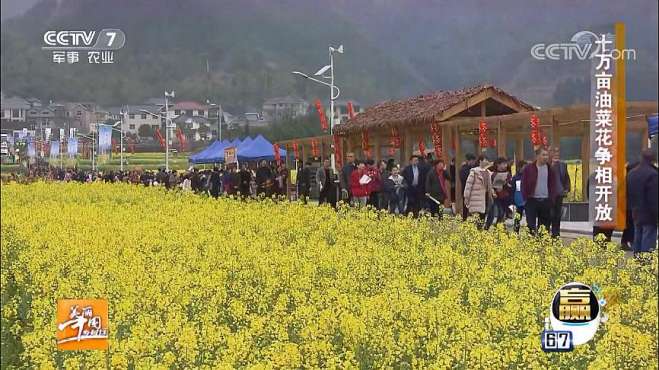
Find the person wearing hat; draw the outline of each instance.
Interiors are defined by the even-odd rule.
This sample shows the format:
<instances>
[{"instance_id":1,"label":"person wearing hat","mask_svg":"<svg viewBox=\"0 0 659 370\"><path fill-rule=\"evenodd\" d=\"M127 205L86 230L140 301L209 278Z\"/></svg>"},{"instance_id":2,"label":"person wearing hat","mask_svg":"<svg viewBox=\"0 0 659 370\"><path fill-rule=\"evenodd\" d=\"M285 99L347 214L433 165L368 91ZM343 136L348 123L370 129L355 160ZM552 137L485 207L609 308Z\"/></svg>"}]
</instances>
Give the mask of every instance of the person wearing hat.
<instances>
[{"instance_id":1,"label":"person wearing hat","mask_svg":"<svg viewBox=\"0 0 659 370\"><path fill-rule=\"evenodd\" d=\"M493 165L484 155L478 156L478 166L471 169L465 183L464 192L464 206L467 208L470 215L477 215L479 218L479 230L485 220L486 211L493 201L494 195L491 178L491 172L487 169Z\"/></svg>"},{"instance_id":2,"label":"person wearing hat","mask_svg":"<svg viewBox=\"0 0 659 370\"><path fill-rule=\"evenodd\" d=\"M553 204L556 198L556 183L554 178L555 174L550 167L548 149L541 147L535 150L536 160L525 167L522 174L522 195L526 202L525 207L528 228L532 234L536 234L539 227L544 226L548 232L550 231L552 210Z\"/></svg>"},{"instance_id":3,"label":"person wearing hat","mask_svg":"<svg viewBox=\"0 0 659 370\"><path fill-rule=\"evenodd\" d=\"M471 153L467 153L465 157L467 161L463 163L460 169L460 174L459 172L461 183L461 188L457 191L464 192L465 185L470 172L472 168L477 167L476 161L476 157ZM468 208L464 205L462 208L462 213L463 221L466 220L469 214Z\"/></svg>"}]
</instances>

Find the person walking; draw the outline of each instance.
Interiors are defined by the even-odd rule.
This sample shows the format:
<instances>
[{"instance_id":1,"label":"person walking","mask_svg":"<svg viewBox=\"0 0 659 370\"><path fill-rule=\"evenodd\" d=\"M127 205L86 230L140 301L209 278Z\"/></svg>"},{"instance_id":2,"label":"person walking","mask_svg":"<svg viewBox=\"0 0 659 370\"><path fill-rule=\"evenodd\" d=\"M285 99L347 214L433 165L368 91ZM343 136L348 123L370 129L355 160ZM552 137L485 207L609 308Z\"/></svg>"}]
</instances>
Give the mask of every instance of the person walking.
<instances>
[{"instance_id":1,"label":"person walking","mask_svg":"<svg viewBox=\"0 0 659 370\"><path fill-rule=\"evenodd\" d=\"M369 198L367 204L379 210L379 197L381 190L381 182L380 171L373 160L367 160L367 174L372 180L369 184Z\"/></svg>"},{"instance_id":2,"label":"person walking","mask_svg":"<svg viewBox=\"0 0 659 370\"><path fill-rule=\"evenodd\" d=\"M486 231L494 222L494 225L505 220L507 211L511 203L512 189L512 177L508 165L508 159L501 157L494 162L492 177L492 185L494 192L494 201L488 211L485 227Z\"/></svg>"},{"instance_id":3,"label":"person walking","mask_svg":"<svg viewBox=\"0 0 659 370\"><path fill-rule=\"evenodd\" d=\"M389 212L393 214L403 214L406 208L406 189L407 185L404 178L400 173L400 170L398 166L393 166L391 169L391 174L383 183L383 189L387 199Z\"/></svg>"},{"instance_id":4,"label":"person walking","mask_svg":"<svg viewBox=\"0 0 659 370\"><path fill-rule=\"evenodd\" d=\"M472 168L466 180L463 194L464 206L468 209L469 215L474 215L478 216L478 228L481 229L485 220L486 211L493 201L493 190L491 180L491 174L488 169L493 164L485 156L481 155L478 159L479 166Z\"/></svg>"},{"instance_id":5,"label":"person walking","mask_svg":"<svg viewBox=\"0 0 659 370\"><path fill-rule=\"evenodd\" d=\"M551 214L551 236L557 238L560 236L560 229L562 214L562 209L564 198L571 190L571 183L568 169L566 163L560 160L560 149L555 147L552 154L551 169L553 171L556 194L552 203Z\"/></svg>"},{"instance_id":6,"label":"person walking","mask_svg":"<svg viewBox=\"0 0 659 370\"><path fill-rule=\"evenodd\" d=\"M351 203L352 196L351 191L351 176L352 172L356 169L357 165L354 153L350 152L346 154L346 163L341 170L340 178L340 182L342 197L342 199L349 203Z\"/></svg>"},{"instance_id":7,"label":"person walking","mask_svg":"<svg viewBox=\"0 0 659 370\"><path fill-rule=\"evenodd\" d=\"M556 195L554 173L551 169L549 163L549 154L547 148L541 147L535 150L536 157L535 161L525 166L522 175L522 194L526 202L525 210L528 228L533 235L537 234L538 230L542 225L550 233L551 219L552 203Z\"/></svg>"},{"instance_id":8,"label":"person walking","mask_svg":"<svg viewBox=\"0 0 659 370\"><path fill-rule=\"evenodd\" d=\"M306 204L310 193L311 181L311 176L309 168L301 161L299 163L297 176L296 180L297 184L296 183L297 189L298 199L302 200L303 203Z\"/></svg>"},{"instance_id":9,"label":"person walking","mask_svg":"<svg viewBox=\"0 0 659 370\"><path fill-rule=\"evenodd\" d=\"M466 161L461 165L459 174L461 182L461 187L456 190L464 194L464 191L468 176L469 176L471 169L477 167L476 158L473 154L467 153L465 157ZM469 210L467 206L465 206L463 200L462 215L463 221L466 220L469 214Z\"/></svg>"},{"instance_id":10,"label":"person walking","mask_svg":"<svg viewBox=\"0 0 659 370\"><path fill-rule=\"evenodd\" d=\"M651 252L656 248L657 240L658 200L657 194L658 182L658 175L657 168L652 164L655 159L655 155L652 149L646 149L642 151L640 163L627 175L627 195L630 199L630 203L632 208L632 215L634 226L634 239L632 245L632 249L636 257L642 253Z\"/></svg>"},{"instance_id":11,"label":"person walking","mask_svg":"<svg viewBox=\"0 0 659 370\"><path fill-rule=\"evenodd\" d=\"M449 174L445 169L445 165L444 160L441 159L433 161L433 166L427 173L425 185L426 197L431 198L428 203L431 215L441 217L443 213L444 208L450 208L450 178Z\"/></svg>"},{"instance_id":12,"label":"person walking","mask_svg":"<svg viewBox=\"0 0 659 370\"><path fill-rule=\"evenodd\" d=\"M243 165L239 173L239 190L241 197L245 198L251 196L250 187L250 183L252 179L251 171L249 169L247 164L243 164ZM226 173L228 174L228 170Z\"/></svg>"},{"instance_id":13,"label":"person walking","mask_svg":"<svg viewBox=\"0 0 659 370\"><path fill-rule=\"evenodd\" d=\"M365 206L368 200L369 183L372 179L368 175L366 170L366 166L364 162L357 162L357 169L351 172L350 183L350 192L352 196L353 205L358 207Z\"/></svg>"},{"instance_id":14,"label":"person walking","mask_svg":"<svg viewBox=\"0 0 659 370\"><path fill-rule=\"evenodd\" d=\"M272 194L273 182L273 178L272 171L270 167L264 159L260 165L256 172L256 177L255 175L257 190L257 196L263 194L267 197L270 197Z\"/></svg>"},{"instance_id":15,"label":"person walking","mask_svg":"<svg viewBox=\"0 0 659 370\"><path fill-rule=\"evenodd\" d=\"M209 187L208 185L209 191L211 196L216 199L219 197L221 190L221 180L220 173L218 167L214 167L212 172L209 178Z\"/></svg>"},{"instance_id":16,"label":"person walking","mask_svg":"<svg viewBox=\"0 0 659 370\"><path fill-rule=\"evenodd\" d=\"M514 216L514 224L513 228L516 233L519 233L520 230L522 217L524 216L525 202L522 193L521 185L522 179L522 172L524 168L527 164L525 160L520 160L516 165L516 174L512 177L511 182L514 190L513 193L513 200L515 207L516 213Z\"/></svg>"},{"instance_id":17,"label":"person walking","mask_svg":"<svg viewBox=\"0 0 659 370\"><path fill-rule=\"evenodd\" d=\"M410 164L403 170L402 174L407 184L407 208L406 212L412 212L416 218L417 217L423 203L423 198L425 198L425 178L427 174L424 170L424 166L420 164L419 156L413 154L410 158Z\"/></svg>"},{"instance_id":18,"label":"person walking","mask_svg":"<svg viewBox=\"0 0 659 370\"><path fill-rule=\"evenodd\" d=\"M319 205L323 204L328 203L334 208L336 207L336 190L334 182L334 177L332 172L330 160L326 158L323 162L323 166L319 168L316 173L316 180L319 192Z\"/></svg>"}]
</instances>

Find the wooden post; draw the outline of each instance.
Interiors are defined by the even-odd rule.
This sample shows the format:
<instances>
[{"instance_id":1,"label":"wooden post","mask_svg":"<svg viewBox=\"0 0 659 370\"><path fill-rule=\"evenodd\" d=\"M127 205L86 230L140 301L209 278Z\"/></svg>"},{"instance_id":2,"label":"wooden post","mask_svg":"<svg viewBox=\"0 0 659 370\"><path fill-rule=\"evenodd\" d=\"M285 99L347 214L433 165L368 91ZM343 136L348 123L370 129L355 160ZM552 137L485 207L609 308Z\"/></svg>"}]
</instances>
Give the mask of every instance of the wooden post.
<instances>
[{"instance_id":1,"label":"wooden post","mask_svg":"<svg viewBox=\"0 0 659 370\"><path fill-rule=\"evenodd\" d=\"M588 191L587 187L588 183L588 179L590 174L589 168L590 152L590 128L586 125L583 126L583 129L581 147L582 174L582 194L584 202L588 202Z\"/></svg>"},{"instance_id":2,"label":"wooden post","mask_svg":"<svg viewBox=\"0 0 659 370\"><path fill-rule=\"evenodd\" d=\"M456 176L455 182L456 194L455 200L456 204L456 212L461 215L462 214L463 202L462 185L460 177L460 171L461 167L462 159L461 139L459 133L459 125L456 123L452 130L455 136L456 144L455 156Z\"/></svg>"},{"instance_id":3,"label":"wooden post","mask_svg":"<svg viewBox=\"0 0 659 370\"><path fill-rule=\"evenodd\" d=\"M376 162L376 163L380 161L381 159L381 139L379 134L376 134L374 140L374 148L375 154L374 152L373 158Z\"/></svg>"},{"instance_id":4,"label":"wooden post","mask_svg":"<svg viewBox=\"0 0 659 370\"><path fill-rule=\"evenodd\" d=\"M450 161L448 153L451 145L447 143L452 143L451 138L452 140L452 130L445 124L440 124L440 128L442 135L442 158L444 162L448 168Z\"/></svg>"},{"instance_id":5,"label":"wooden post","mask_svg":"<svg viewBox=\"0 0 659 370\"><path fill-rule=\"evenodd\" d=\"M557 119L556 119L554 115L552 115L552 146L560 148L560 132L559 123Z\"/></svg>"},{"instance_id":6,"label":"wooden post","mask_svg":"<svg viewBox=\"0 0 659 370\"><path fill-rule=\"evenodd\" d=\"M504 128L502 126L502 122L499 120L497 123L497 153L499 157L505 157L506 155L506 145Z\"/></svg>"},{"instance_id":7,"label":"wooden post","mask_svg":"<svg viewBox=\"0 0 659 370\"><path fill-rule=\"evenodd\" d=\"M641 131L641 141L642 139L641 145L641 150L648 149L649 145L649 139L648 126L646 125L645 124L643 128Z\"/></svg>"},{"instance_id":8,"label":"wooden post","mask_svg":"<svg viewBox=\"0 0 659 370\"><path fill-rule=\"evenodd\" d=\"M517 136L516 139L516 145L515 149L516 157L517 161L525 159L524 156L525 151L524 150L524 140L523 136Z\"/></svg>"}]
</instances>

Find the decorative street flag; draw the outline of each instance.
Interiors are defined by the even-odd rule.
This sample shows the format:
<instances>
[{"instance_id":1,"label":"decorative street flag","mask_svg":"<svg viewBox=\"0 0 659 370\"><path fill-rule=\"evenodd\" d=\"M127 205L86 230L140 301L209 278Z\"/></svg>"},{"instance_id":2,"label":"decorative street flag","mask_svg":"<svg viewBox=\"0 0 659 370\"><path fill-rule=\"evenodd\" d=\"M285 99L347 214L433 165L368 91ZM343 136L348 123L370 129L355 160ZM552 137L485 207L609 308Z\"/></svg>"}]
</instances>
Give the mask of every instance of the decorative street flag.
<instances>
[{"instance_id":1,"label":"decorative street flag","mask_svg":"<svg viewBox=\"0 0 659 370\"><path fill-rule=\"evenodd\" d=\"M348 115L350 119L353 119L355 114L354 115L354 110L352 102L348 101L347 103L347 107Z\"/></svg>"},{"instance_id":2,"label":"decorative street flag","mask_svg":"<svg viewBox=\"0 0 659 370\"><path fill-rule=\"evenodd\" d=\"M98 146L99 154L105 154L111 147L112 143L111 139L112 133L112 127L108 125L99 125L98 130L98 139L99 141Z\"/></svg>"},{"instance_id":3,"label":"decorative street flag","mask_svg":"<svg viewBox=\"0 0 659 370\"><path fill-rule=\"evenodd\" d=\"M27 139L27 155L29 158L33 158L36 157L36 153L34 140L32 139L33 138L28 136Z\"/></svg>"},{"instance_id":4,"label":"decorative street flag","mask_svg":"<svg viewBox=\"0 0 659 370\"><path fill-rule=\"evenodd\" d=\"M274 158L277 164L279 165L281 162L281 157L280 148L279 144L275 143L274 145L273 143Z\"/></svg>"},{"instance_id":5,"label":"decorative street flag","mask_svg":"<svg viewBox=\"0 0 659 370\"><path fill-rule=\"evenodd\" d=\"M78 139L74 137L69 137L68 139L68 143L67 147L68 149L68 153L70 157L74 157L77 155L78 149Z\"/></svg>"},{"instance_id":6,"label":"decorative street flag","mask_svg":"<svg viewBox=\"0 0 659 370\"><path fill-rule=\"evenodd\" d=\"M591 114L590 137L591 157L590 162L589 203L590 209L589 218L595 226L606 229L624 229L626 224L626 214L625 145L626 114L625 109L625 99L624 60L621 54L624 49L624 25L618 22L615 26L616 34L601 34L595 42L597 52L592 59L591 92ZM614 51L618 51L618 58L613 58Z\"/></svg>"},{"instance_id":7,"label":"decorative street flag","mask_svg":"<svg viewBox=\"0 0 659 370\"><path fill-rule=\"evenodd\" d=\"M297 141L293 142L293 148L294 156L295 160L299 160L299 150Z\"/></svg>"},{"instance_id":8,"label":"decorative street flag","mask_svg":"<svg viewBox=\"0 0 659 370\"><path fill-rule=\"evenodd\" d=\"M327 121L326 116L321 103L319 99L315 99L315 105L317 112L318 112L321 126L322 131L327 131L329 127Z\"/></svg>"},{"instance_id":9,"label":"decorative street flag","mask_svg":"<svg viewBox=\"0 0 659 370\"><path fill-rule=\"evenodd\" d=\"M52 140L50 146L50 156L51 158L55 158L59 157L60 148L60 144L58 140Z\"/></svg>"},{"instance_id":10,"label":"decorative street flag","mask_svg":"<svg viewBox=\"0 0 659 370\"><path fill-rule=\"evenodd\" d=\"M165 149L165 141L160 131L160 127L156 127L155 136L158 141L159 141L161 148Z\"/></svg>"}]
</instances>

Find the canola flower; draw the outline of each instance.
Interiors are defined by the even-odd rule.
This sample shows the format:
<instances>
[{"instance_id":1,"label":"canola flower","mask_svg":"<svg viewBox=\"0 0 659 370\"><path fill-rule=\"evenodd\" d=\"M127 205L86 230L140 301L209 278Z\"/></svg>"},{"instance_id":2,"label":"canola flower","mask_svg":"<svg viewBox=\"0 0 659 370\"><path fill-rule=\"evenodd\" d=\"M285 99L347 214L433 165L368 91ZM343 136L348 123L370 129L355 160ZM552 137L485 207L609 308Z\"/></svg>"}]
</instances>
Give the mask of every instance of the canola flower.
<instances>
[{"instance_id":1,"label":"canola flower","mask_svg":"<svg viewBox=\"0 0 659 370\"><path fill-rule=\"evenodd\" d=\"M501 228L480 233L472 224L451 219L405 218L371 210L333 209L285 202L219 199L122 184L37 183L29 185L3 184L1 209L2 367L149 369L194 368L451 368L488 369L511 368L657 368L657 254L648 265L626 258L613 244L602 246L582 238L567 246L544 235L537 239L509 234ZM571 281L600 285L612 303L604 308L609 316L592 341L570 353L548 354L541 351L539 337L551 298L559 286ZM109 303L109 351L57 351L55 341L55 309L58 298L106 298Z\"/></svg>"}]
</instances>

